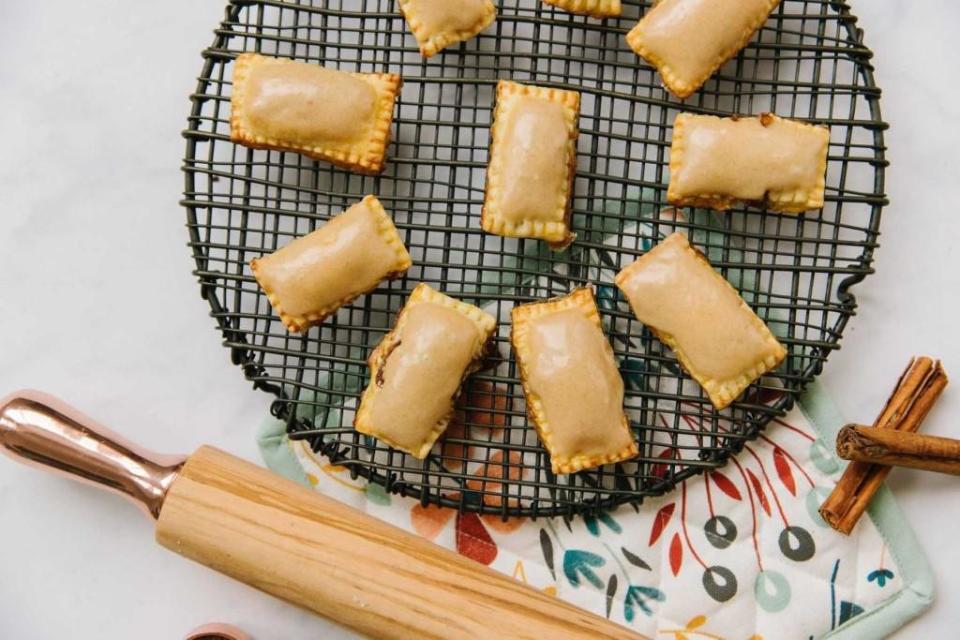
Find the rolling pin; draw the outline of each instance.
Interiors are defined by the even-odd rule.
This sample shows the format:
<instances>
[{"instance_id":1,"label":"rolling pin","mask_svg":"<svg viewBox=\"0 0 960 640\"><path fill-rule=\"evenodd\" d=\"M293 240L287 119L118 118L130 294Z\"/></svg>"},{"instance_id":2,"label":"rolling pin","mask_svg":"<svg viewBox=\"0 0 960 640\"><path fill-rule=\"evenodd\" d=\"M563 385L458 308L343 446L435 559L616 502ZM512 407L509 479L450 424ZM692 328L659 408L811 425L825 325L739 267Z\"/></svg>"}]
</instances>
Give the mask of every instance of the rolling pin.
<instances>
[{"instance_id":1,"label":"rolling pin","mask_svg":"<svg viewBox=\"0 0 960 640\"><path fill-rule=\"evenodd\" d=\"M27 390L0 400L0 448L16 459L111 490L130 499L156 520L156 539L162 546L266 592L376 638L511 638L546 639L601 638L638 639L634 632L514 580L491 569L217 449L204 446L189 456L163 456L141 449L54 398Z\"/></svg>"}]
</instances>

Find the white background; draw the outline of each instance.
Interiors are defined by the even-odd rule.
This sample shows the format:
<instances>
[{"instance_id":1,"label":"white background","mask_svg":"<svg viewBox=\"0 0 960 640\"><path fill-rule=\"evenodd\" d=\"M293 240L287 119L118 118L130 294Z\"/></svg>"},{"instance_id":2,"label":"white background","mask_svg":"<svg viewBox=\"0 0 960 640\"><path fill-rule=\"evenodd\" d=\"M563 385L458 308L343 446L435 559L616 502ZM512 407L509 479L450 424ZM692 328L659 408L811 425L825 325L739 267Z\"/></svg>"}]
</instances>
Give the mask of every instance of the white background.
<instances>
[{"instance_id":1,"label":"white background","mask_svg":"<svg viewBox=\"0 0 960 640\"><path fill-rule=\"evenodd\" d=\"M258 462L253 431L269 407L267 395L254 392L228 360L192 275L183 212L177 203L183 182L179 167L185 143L180 137L203 50L222 15L222 0L167 0L152 2L46 0L42 2L5 2L0 20L0 386L0 394L22 387L41 388L64 398L151 448L182 453L208 442ZM885 213L875 275L856 289L861 308L822 377L849 419L870 422L911 353L939 356L960 381L958 214L960 99L957 47L960 5L947 1L854 2L884 90L883 113L890 123L888 189L892 203ZM2 460L0 464L0 637L21 640L65 638L176 640L196 625L215 620L237 624L261 640L348 637L333 626L166 552L153 542L152 525L131 506L95 491ZM899 470L893 474L892 486L933 562L938 592L934 608L896 637L943 637L960 611L960 516L956 478ZM960 389L949 389L923 428L929 433L960 436Z\"/></svg>"}]
</instances>

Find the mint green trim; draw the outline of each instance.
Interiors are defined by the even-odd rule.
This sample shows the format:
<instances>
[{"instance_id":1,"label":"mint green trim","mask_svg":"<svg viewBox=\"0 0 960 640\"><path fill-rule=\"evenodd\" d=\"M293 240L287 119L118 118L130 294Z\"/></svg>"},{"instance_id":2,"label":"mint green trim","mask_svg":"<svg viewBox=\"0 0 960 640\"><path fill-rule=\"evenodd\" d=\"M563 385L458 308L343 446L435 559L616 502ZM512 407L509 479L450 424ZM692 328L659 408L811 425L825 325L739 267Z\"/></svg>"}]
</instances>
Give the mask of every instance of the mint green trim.
<instances>
[{"instance_id":1,"label":"mint green trim","mask_svg":"<svg viewBox=\"0 0 960 640\"><path fill-rule=\"evenodd\" d=\"M890 598L872 609L858 615L825 636L831 640L856 640L885 637L925 611L932 603L934 590L932 570L920 545L888 488L883 485L870 505L868 512L896 563L904 584L903 588ZM285 432L285 423L270 416L261 425L258 435L258 445L265 462L272 470L307 486L311 486L302 467L299 463ZM824 442L833 442L844 421L821 385L814 381L797 404Z\"/></svg>"},{"instance_id":2,"label":"mint green trim","mask_svg":"<svg viewBox=\"0 0 960 640\"><path fill-rule=\"evenodd\" d=\"M832 640L856 640L885 637L925 611L933 603L934 583L932 570L922 548L888 487L884 485L879 490L868 508L868 513L899 568L904 585L902 589L881 604L856 616L823 637ZM819 383L814 381L800 400L799 407L823 441L834 442L838 431L845 423L832 401Z\"/></svg>"},{"instance_id":3,"label":"mint green trim","mask_svg":"<svg viewBox=\"0 0 960 640\"><path fill-rule=\"evenodd\" d=\"M288 440L285 423L269 415L262 423L258 431L257 442L262 456L265 462L270 469L288 478L296 481L308 487L312 487L302 467L296 457Z\"/></svg>"}]
</instances>

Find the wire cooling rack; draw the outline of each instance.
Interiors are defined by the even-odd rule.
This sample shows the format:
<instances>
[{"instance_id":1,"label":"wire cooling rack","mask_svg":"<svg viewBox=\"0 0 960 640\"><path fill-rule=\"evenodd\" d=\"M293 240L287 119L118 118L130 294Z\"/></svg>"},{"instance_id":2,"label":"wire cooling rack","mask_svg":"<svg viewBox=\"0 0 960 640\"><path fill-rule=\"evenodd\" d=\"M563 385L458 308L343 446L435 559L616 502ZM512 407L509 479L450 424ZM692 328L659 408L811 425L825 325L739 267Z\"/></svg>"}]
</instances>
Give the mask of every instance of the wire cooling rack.
<instances>
[{"instance_id":1,"label":"wire cooling rack","mask_svg":"<svg viewBox=\"0 0 960 640\"><path fill-rule=\"evenodd\" d=\"M884 129L870 59L855 18L843 2L784 0L748 46L684 103L668 95L655 72L628 49L623 37L651 3L627 1L620 19L598 21L568 14L531 0L502 0L497 22L477 38L424 61L392 0L232 1L204 60L185 134L185 201L196 276L230 353L254 386L277 396L271 411L287 423L290 437L391 491L464 510L527 516L591 513L667 491L689 476L721 465L771 420L791 407L797 394L817 375L857 307L850 289L870 272L884 194ZM511 306L564 293L583 283L592 284L627 387L625 406L642 451L637 460L557 478L526 414L509 339ZM611 285L614 274L674 229L683 229L790 349L787 360L728 409L717 412L668 351L634 319L623 297ZM288 57L352 71L390 71L404 76L385 173L379 177L358 176L292 153L247 149L228 140L232 62L243 50ZM452 425L426 461L418 461L352 429L353 416L367 379L366 358L391 325L409 292L420 281L483 307L501 319L492 359L467 384ZM825 209L796 217L739 208L724 214L668 207L665 200L671 123L679 111L718 114L773 112L831 127ZM495 85L499 77L582 91L582 104L572 225L579 238L566 252L552 253L539 241L507 239L483 233L479 226ZM313 229L369 192L377 194L392 214L415 262L407 275L359 299L305 335L288 334L253 279L248 262Z\"/></svg>"}]
</instances>

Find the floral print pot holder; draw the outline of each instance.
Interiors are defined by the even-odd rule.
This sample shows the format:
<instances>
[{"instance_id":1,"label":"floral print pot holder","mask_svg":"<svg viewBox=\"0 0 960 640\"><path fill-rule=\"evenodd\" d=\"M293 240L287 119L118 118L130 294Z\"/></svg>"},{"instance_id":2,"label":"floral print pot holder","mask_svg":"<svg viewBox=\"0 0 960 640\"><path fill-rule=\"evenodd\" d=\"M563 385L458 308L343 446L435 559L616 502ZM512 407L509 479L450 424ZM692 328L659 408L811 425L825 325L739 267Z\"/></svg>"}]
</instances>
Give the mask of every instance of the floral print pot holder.
<instances>
[{"instance_id":1,"label":"floral print pot holder","mask_svg":"<svg viewBox=\"0 0 960 640\"><path fill-rule=\"evenodd\" d=\"M283 422L269 417L260 429L259 442L264 459L273 470L404 529L412 531L544 591L657 639L690 640L858 639L883 637L925 610L932 601L933 581L928 562L888 489L881 490L850 538L832 531L816 512L844 467L832 451L836 432L844 423L831 404L827 393L814 381L793 411L773 422L724 466L686 481L663 497L648 499L639 507L624 506L597 517L510 520L421 505L417 500L387 494L381 486L350 477L349 471L312 452L305 441L289 441Z\"/></svg>"}]
</instances>

